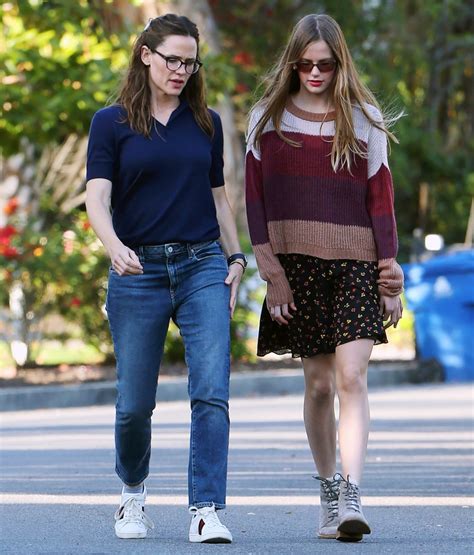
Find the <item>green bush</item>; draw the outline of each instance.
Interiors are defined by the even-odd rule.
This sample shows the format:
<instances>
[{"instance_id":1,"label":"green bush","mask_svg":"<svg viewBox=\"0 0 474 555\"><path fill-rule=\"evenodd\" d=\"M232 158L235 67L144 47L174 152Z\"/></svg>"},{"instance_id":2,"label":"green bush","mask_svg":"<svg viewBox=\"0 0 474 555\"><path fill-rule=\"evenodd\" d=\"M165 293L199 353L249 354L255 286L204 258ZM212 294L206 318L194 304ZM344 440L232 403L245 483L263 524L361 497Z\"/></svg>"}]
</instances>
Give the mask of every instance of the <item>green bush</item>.
<instances>
[{"instance_id":1,"label":"green bush","mask_svg":"<svg viewBox=\"0 0 474 555\"><path fill-rule=\"evenodd\" d=\"M106 295L109 261L84 212L77 210L49 226L47 232L37 232L32 225L28 224L20 230L12 223L0 230L0 305L7 309L14 288L22 294L21 311L11 316L10 327L22 331L11 334L9 339L20 340L29 346L29 357L25 364L33 362L31 345L45 336L44 322L47 316L59 315L67 322L73 324L83 342L94 347L110 359L114 355L104 307ZM247 343L253 312L251 306L253 295L247 285L253 273L250 269L241 284L238 306L231 324L232 356L236 360L249 359L251 355ZM165 361L174 362L184 360L184 350L179 330L171 323L165 346ZM68 331L57 329L47 335L51 337L67 339Z\"/></svg>"},{"instance_id":2,"label":"green bush","mask_svg":"<svg viewBox=\"0 0 474 555\"><path fill-rule=\"evenodd\" d=\"M10 304L10 321L6 324L10 330L9 339L16 339L30 346L33 341L41 339L44 334L43 322L47 316L57 314L80 327L83 341L97 348L106 355L110 354L111 348L107 325L103 311L105 300L108 262L84 212L76 211L69 219L69 226L64 220L53 223L46 231L36 231L34 225L28 224L20 229L11 224L0 230L0 255L2 270L0 277L1 304L6 308ZM14 296L16 300L12 308L11 302Z\"/></svg>"}]
</instances>

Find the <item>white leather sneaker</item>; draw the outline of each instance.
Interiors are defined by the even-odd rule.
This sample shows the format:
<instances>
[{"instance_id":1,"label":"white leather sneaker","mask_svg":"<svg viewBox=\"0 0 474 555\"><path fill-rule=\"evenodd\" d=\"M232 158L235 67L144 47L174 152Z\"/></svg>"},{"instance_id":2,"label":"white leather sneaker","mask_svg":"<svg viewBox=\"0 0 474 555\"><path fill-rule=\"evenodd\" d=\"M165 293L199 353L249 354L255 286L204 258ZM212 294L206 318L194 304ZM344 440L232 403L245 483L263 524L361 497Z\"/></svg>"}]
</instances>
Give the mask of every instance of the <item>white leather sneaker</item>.
<instances>
[{"instance_id":1,"label":"white leather sneaker","mask_svg":"<svg viewBox=\"0 0 474 555\"><path fill-rule=\"evenodd\" d=\"M189 541L195 543L232 543L232 536L228 528L221 523L214 506L200 508L190 507L189 512L193 515L190 526L189 535Z\"/></svg>"},{"instance_id":2,"label":"white leather sneaker","mask_svg":"<svg viewBox=\"0 0 474 555\"><path fill-rule=\"evenodd\" d=\"M146 487L144 486L143 492L138 494L122 493L120 506L115 515L115 530L116 536L122 539L132 539L145 538L149 529L155 528L153 522L144 512L144 508L146 497Z\"/></svg>"}]
</instances>

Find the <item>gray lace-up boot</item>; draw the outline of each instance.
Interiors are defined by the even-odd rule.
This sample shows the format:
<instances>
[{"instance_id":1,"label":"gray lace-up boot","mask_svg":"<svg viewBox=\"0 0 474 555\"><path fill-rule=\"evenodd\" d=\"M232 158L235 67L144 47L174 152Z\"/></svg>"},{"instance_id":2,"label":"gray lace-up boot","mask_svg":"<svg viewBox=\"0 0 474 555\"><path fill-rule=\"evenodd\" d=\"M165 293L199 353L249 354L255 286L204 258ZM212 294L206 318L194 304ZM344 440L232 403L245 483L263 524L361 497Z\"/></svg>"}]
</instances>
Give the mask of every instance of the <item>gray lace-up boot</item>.
<instances>
[{"instance_id":1,"label":"gray lace-up boot","mask_svg":"<svg viewBox=\"0 0 474 555\"><path fill-rule=\"evenodd\" d=\"M334 477L333 479L328 479L315 476L314 478L320 481L320 503L319 520L318 537L324 539L336 539L337 529L339 523L338 514L339 480Z\"/></svg>"},{"instance_id":2,"label":"gray lace-up boot","mask_svg":"<svg viewBox=\"0 0 474 555\"><path fill-rule=\"evenodd\" d=\"M355 484L351 482L348 475L346 480L340 475L339 502L339 522L336 539L342 541L351 542L360 541L363 534L370 534L371 530L367 521L362 511L360 497L359 487Z\"/></svg>"}]
</instances>

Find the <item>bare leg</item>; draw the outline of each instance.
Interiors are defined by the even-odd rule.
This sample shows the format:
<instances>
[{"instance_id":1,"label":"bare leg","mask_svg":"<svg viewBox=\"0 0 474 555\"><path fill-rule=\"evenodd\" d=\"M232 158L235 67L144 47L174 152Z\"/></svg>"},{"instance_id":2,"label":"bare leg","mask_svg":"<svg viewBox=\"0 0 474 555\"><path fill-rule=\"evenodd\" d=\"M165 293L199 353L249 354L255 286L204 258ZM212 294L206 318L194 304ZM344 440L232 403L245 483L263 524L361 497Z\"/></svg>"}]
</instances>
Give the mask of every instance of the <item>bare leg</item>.
<instances>
[{"instance_id":1,"label":"bare leg","mask_svg":"<svg viewBox=\"0 0 474 555\"><path fill-rule=\"evenodd\" d=\"M361 479L366 456L370 416L369 410L367 386L367 371L368 363L374 342L370 339L361 339L336 347L336 383L340 406L339 417L339 444L343 474L345 478L349 474L352 482L359 484Z\"/></svg>"},{"instance_id":2,"label":"bare leg","mask_svg":"<svg viewBox=\"0 0 474 555\"><path fill-rule=\"evenodd\" d=\"M317 470L319 475L328 479L334 475L336 466L336 427L334 407L335 387L335 354L322 354L309 358L303 358L303 363L305 380L304 419L307 436Z\"/></svg>"}]
</instances>

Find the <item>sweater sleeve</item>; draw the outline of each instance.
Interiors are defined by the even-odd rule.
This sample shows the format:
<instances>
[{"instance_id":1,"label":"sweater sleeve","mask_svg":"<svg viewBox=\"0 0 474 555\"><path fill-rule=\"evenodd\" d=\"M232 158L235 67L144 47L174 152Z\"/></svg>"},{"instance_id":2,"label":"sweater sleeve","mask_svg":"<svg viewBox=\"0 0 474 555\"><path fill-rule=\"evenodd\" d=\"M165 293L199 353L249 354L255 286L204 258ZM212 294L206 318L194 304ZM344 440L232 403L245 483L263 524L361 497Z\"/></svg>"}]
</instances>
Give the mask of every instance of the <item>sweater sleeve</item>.
<instances>
[{"instance_id":1,"label":"sweater sleeve","mask_svg":"<svg viewBox=\"0 0 474 555\"><path fill-rule=\"evenodd\" d=\"M258 121L258 117L254 110L251 115L248 129L245 171L246 201L247 218L252 245L256 258L258 268L261 278L267 282L267 304L268 308L293 302L293 295L284 270L278 258L273 252L269 238L265 207L261 155L260 151L254 143L254 131Z\"/></svg>"},{"instance_id":2,"label":"sweater sleeve","mask_svg":"<svg viewBox=\"0 0 474 555\"><path fill-rule=\"evenodd\" d=\"M367 207L371 220L373 233L377 251L379 275L378 283L380 295L394 296L399 295L403 289L403 271L395 260L398 250L398 242L395 217L394 202L394 191L391 173L388 165L387 150L387 137L384 131L371 124L368 140L368 184ZM377 122L383 120L378 110L374 115Z\"/></svg>"}]
</instances>

